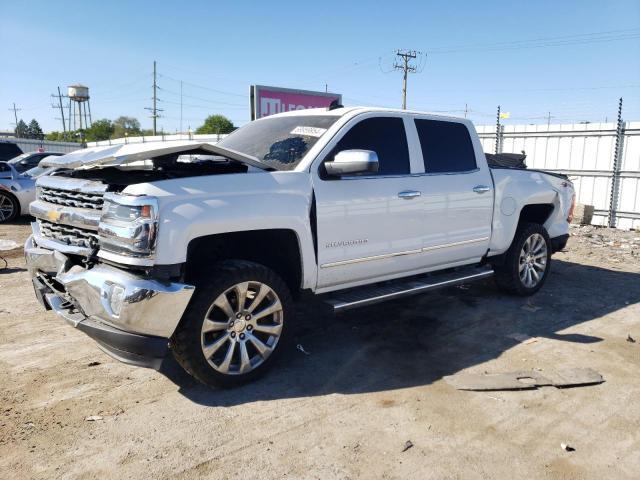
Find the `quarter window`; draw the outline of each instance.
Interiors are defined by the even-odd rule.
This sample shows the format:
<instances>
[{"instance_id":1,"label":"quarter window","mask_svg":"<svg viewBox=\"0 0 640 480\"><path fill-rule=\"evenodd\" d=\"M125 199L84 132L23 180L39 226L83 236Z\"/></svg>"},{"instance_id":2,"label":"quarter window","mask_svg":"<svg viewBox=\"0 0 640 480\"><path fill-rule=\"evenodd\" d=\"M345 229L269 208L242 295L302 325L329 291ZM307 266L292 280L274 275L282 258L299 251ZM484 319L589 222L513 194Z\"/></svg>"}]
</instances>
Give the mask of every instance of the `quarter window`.
<instances>
[{"instance_id":1,"label":"quarter window","mask_svg":"<svg viewBox=\"0 0 640 480\"><path fill-rule=\"evenodd\" d=\"M354 149L369 150L376 152L379 162L378 175L401 175L410 173L410 166L407 140L402 117L379 117L365 119L355 125L345 134L332 151L328 158L332 160L339 151Z\"/></svg>"},{"instance_id":2,"label":"quarter window","mask_svg":"<svg viewBox=\"0 0 640 480\"><path fill-rule=\"evenodd\" d=\"M469 132L465 125L460 123L420 119L416 119L415 122L421 146L426 173L445 173L466 172L477 168L475 153Z\"/></svg>"}]
</instances>

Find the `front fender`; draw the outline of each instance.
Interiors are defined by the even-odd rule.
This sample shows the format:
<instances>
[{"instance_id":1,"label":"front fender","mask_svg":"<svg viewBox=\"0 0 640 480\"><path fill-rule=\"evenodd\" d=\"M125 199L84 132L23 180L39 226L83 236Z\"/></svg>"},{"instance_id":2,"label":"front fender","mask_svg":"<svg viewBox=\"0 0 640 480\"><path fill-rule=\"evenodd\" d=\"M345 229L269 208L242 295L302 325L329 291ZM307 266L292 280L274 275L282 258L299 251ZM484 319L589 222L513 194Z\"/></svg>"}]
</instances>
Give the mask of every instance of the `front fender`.
<instances>
[{"instance_id":1,"label":"front fender","mask_svg":"<svg viewBox=\"0 0 640 480\"><path fill-rule=\"evenodd\" d=\"M302 263L303 288L311 287L316 283L315 258L309 216L312 199L312 188L308 172L258 172L184 178L134 185L126 188L124 193L139 195L152 195L158 198L160 219L156 249L156 264L172 264L186 262L188 244L195 238L216 234L271 229L286 229L294 231L298 238Z\"/></svg>"}]
</instances>

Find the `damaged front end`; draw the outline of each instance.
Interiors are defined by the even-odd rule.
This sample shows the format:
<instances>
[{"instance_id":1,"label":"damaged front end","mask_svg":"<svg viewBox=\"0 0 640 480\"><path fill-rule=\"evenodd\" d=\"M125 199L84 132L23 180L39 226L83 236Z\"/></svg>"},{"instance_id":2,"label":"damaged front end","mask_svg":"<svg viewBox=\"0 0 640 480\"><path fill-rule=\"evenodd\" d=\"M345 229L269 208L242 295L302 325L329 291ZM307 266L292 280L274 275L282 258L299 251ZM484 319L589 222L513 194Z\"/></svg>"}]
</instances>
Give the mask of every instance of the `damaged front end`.
<instances>
[{"instance_id":1,"label":"damaged front end","mask_svg":"<svg viewBox=\"0 0 640 480\"><path fill-rule=\"evenodd\" d=\"M134 184L187 176L246 172L248 167L230 154L214 162L177 164L177 158L184 153L214 153L218 155L224 151L211 145L191 144L179 146L165 143L156 145L109 147L56 157L56 166L61 169L53 175L40 178L37 183L36 201L31 204L30 212L36 218L32 225L32 233L25 245L25 256L37 297L42 305L91 337L111 356L130 364L158 368L167 352L168 344L194 292L194 287L183 282L179 270L167 275L159 275L155 257L155 251L159 222L159 206L156 197L126 195L126 187Z\"/></svg>"}]
</instances>

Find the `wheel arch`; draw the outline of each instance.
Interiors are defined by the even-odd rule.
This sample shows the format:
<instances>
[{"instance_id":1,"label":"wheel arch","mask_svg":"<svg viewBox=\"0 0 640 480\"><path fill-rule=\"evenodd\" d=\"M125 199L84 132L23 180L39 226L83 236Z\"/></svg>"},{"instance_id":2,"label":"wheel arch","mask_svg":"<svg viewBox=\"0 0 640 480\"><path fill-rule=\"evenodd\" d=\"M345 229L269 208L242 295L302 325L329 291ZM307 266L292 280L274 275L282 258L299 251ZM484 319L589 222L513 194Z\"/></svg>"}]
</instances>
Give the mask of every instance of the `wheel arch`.
<instances>
[{"instance_id":1,"label":"wheel arch","mask_svg":"<svg viewBox=\"0 0 640 480\"><path fill-rule=\"evenodd\" d=\"M190 241L187 248L187 257L185 267L185 281L190 282L196 282L198 278L206 275L209 268L214 264L223 260L246 260L261 264L276 272L285 282L292 293L298 292L302 286L304 276L300 240L296 232L291 229L264 229L259 230L232 232L208 235L197 237Z\"/></svg>"}]
</instances>

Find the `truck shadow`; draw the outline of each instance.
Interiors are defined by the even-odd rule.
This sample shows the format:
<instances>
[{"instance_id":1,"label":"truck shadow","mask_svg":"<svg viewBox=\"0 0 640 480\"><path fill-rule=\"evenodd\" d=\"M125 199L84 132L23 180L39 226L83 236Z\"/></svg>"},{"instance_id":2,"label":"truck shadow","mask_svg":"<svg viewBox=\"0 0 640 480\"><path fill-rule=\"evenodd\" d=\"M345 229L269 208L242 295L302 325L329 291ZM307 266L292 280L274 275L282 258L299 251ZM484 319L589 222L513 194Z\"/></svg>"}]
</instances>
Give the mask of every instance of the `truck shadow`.
<instances>
[{"instance_id":1,"label":"truck shadow","mask_svg":"<svg viewBox=\"0 0 640 480\"><path fill-rule=\"evenodd\" d=\"M303 397L335 393L350 394L391 390L430 384L446 376L495 358L520 343L511 336L517 334L553 339L561 349L564 342L590 343L601 342L601 338L579 333L557 333L562 330L592 320L640 301L640 274L603 269L555 259L552 273L543 289L532 298L511 297L498 292L492 281L462 286L351 311L337 316L329 315L318 299L311 297L298 302L296 323L291 344L287 345L271 372L256 382L231 390L215 390L202 386L181 370L171 357L160 371L178 385L181 393L195 403L210 406L227 406L274 399Z\"/></svg>"}]
</instances>

